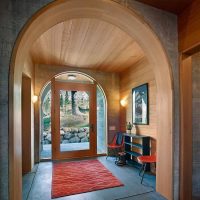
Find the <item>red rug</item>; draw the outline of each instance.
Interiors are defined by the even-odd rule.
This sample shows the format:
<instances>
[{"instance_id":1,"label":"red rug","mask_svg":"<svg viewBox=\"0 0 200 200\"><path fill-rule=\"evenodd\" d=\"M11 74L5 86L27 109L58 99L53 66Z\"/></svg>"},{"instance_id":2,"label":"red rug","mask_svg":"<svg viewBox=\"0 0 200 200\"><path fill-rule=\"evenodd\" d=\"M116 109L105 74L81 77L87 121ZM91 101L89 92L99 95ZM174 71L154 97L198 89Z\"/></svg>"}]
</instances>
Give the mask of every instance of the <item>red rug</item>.
<instances>
[{"instance_id":1,"label":"red rug","mask_svg":"<svg viewBox=\"0 0 200 200\"><path fill-rule=\"evenodd\" d=\"M109 171L97 160L86 160L84 161L64 162L58 163L54 163L53 165L52 178L52 198L56 198L75 194L93 191L98 190L115 187L122 186L124 185Z\"/></svg>"}]
</instances>

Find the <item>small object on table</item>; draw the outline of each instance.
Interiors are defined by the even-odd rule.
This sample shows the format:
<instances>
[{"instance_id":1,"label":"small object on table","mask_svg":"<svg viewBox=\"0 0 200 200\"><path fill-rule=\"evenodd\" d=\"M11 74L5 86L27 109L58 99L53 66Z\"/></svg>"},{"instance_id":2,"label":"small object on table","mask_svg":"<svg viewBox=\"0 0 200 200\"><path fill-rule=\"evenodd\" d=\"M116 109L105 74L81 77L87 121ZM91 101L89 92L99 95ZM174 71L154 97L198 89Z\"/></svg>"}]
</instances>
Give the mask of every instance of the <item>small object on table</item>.
<instances>
[{"instance_id":1,"label":"small object on table","mask_svg":"<svg viewBox=\"0 0 200 200\"><path fill-rule=\"evenodd\" d=\"M126 129L130 131L129 132L131 135L131 131L133 126L129 121L126 125Z\"/></svg>"}]
</instances>

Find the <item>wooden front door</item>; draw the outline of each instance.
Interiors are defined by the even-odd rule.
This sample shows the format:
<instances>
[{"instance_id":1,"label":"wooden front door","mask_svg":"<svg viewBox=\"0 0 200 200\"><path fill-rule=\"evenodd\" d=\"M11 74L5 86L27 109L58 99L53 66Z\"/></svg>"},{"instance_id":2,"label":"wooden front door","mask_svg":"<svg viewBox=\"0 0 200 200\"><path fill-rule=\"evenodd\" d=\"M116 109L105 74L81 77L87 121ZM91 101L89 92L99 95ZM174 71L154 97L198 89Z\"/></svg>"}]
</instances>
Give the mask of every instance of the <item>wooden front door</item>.
<instances>
[{"instance_id":1,"label":"wooden front door","mask_svg":"<svg viewBox=\"0 0 200 200\"><path fill-rule=\"evenodd\" d=\"M52 81L52 120L51 124L52 132L52 159L55 160L74 158L88 157L95 156L97 147L96 143L97 139L96 134L96 84L88 84L72 83L56 81L54 78Z\"/></svg>"}]
</instances>

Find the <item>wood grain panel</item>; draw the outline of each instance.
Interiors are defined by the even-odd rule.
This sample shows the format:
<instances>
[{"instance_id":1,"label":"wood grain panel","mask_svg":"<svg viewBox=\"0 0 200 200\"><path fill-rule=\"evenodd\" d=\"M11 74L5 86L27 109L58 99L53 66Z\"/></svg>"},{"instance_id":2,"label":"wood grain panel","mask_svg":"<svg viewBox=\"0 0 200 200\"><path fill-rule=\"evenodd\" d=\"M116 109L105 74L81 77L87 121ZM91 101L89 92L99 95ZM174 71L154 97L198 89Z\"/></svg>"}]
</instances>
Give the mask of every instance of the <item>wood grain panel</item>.
<instances>
[{"instance_id":1,"label":"wood grain panel","mask_svg":"<svg viewBox=\"0 0 200 200\"><path fill-rule=\"evenodd\" d=\"M25 174L31 171L32 167L32 151L31 146L32 148L31 141L32 140L31 133L31 91L31 80L29 77L25 76L23 76L22 79L22 174Z\"/></svg>"},{"instance_id":2,"label":"wood grain panel","mask_svg":"<svg viewBox=\"0 0 200 200\"><path fill-rule=\"evenodd\" d=\"M131 37L116 26L110 24L104 21L96 19L75 19L67 21L58 24L54 26L40 36L34 44L31 51L32 56L34 63L57 65L65 65L74 67L89 68L97 69L103 71L114 72L118 72L123 70L131 66L138 61L144 56L143 52L137 43Z\"/></svg>"},{"instance_id":3,"label":"wood grain panel","mask_svg":"<svg viewBox=\"0 0 200 200\"><path fill-rule=\"evenodd\" d=\"M132 121L132 88L136 87L142 84L147 83L149 84L149 125L137 125L137 130L139 134L141 134L149 136L155 139L156 141L157 135L157 115L156 100L157 92L155 78L147 60L145 59L141 62L140 62L136 65L131 67L122 73L121 72L120 81L120 98L122 99L126 99L127 102L126 111L125 113L124 109L121 109L121 119L120 126L123 131L125 131L125 123L130 121L131 123ZM152 151L155 152L155 149ZM154 147L155 148L155 144Z\"/></svg>"},{"instance_id":4,"label":"wood grain panel","mask_svg":"<svg viewBox=\"0 0 200 200\"><path fill-rule=\"evenodd\" d=\"M195 47L200 45L200 11L199 13L200 7L200 1L198 0L194 0L193 3L189 6L179 15L178 19L178 23L179 41L179 51L184 52L185 52Z\"/></svg>"}]
</instances>

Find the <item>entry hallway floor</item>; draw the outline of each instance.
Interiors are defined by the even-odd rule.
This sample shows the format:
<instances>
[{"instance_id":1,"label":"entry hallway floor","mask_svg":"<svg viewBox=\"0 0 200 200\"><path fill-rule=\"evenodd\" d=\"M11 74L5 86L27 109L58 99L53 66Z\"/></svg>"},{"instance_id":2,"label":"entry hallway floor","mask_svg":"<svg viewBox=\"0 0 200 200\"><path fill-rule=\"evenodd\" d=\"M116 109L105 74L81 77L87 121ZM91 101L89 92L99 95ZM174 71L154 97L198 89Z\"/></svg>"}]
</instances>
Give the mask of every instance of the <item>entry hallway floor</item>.
<instances>
[{"instance_id":1,"label":"entry hallway floor","mask_svg":"<svg viewBox=\"0 0 200 200\"><path fill-rule=\"evenodd\" d=\"M107 161L105 157L99 157L98 160L118 178L118 179L125 185L121 187L117 187L101 190L85 193L63 197L54 199L57 200L165 200L165 198L155 192L155 176L146 174L144 179L143 184L140 184L139 170L133 167L128 165L121 167L114 164L115 159L108 157ZM36 166L32 172L28 174L23 177L23 200L51 200L51 191L52 169L52 162L42 162Z\"/></svg>"}]
</instances>

